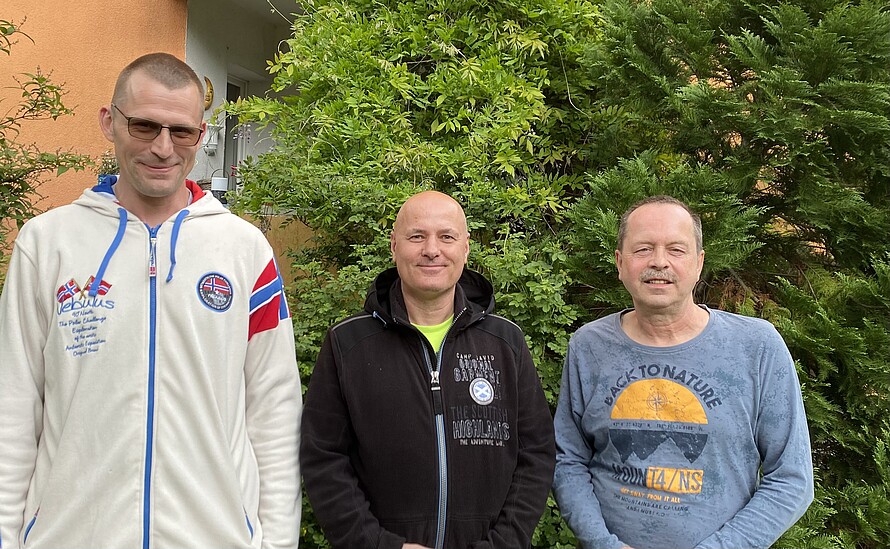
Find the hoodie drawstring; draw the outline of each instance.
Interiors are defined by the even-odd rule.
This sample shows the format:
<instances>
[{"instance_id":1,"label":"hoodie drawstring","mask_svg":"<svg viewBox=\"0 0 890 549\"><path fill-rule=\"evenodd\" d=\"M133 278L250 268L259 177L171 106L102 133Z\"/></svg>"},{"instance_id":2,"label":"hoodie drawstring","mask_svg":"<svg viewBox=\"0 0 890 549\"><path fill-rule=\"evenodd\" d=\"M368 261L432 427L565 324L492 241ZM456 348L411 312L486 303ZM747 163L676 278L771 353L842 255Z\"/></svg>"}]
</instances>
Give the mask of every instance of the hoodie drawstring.
<instances>
[{"instance_id":1,"label":"hoodie drawstring","mask_svg":"<svg viewBox=\"0 0 890 549\"><path fill-rule=\"evenodd\" d=\"M170 255L171 264L166 281L169 283L173 278L173 273L176 263L176 257L175 252L181 225L185 218L189 213L189 209L181 210L174 221L171 238Z\"/></svg>"},{"instance_id":2,"label":"hoodie drawstring","mask_svg":"<svg viewBox=\"0 0 890 549\"><path fill-rule=\"evenodd\" d=\"M388 325L387 321L376 311L372 311L372 317L378 320L383 323L385 329Z\"/></svg>"},{"instance_id":3,"label":"hoodie drawstring","mask_svg":"<svg viewBox=\"0 0 890 549\"><path fill-rule=\"evenodd\" d=\"M88 295L91 297L97 296L106 270L112 257L118 248L125 232L128 216L127 211L123 208L118 208L119 218L119 225L115 236L104 257L94 278L94 282L90 284Z\"/></svg>"}]
</instances>

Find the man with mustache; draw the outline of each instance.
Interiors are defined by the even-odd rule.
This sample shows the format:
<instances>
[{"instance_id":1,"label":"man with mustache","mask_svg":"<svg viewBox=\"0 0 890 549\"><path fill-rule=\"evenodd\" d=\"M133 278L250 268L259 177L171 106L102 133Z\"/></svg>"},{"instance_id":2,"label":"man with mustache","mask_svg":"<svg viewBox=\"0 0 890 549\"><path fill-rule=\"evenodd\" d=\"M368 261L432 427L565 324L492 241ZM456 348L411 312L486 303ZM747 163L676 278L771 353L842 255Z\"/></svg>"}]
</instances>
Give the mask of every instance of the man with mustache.
<instances>
[{"instance_id":1,"label":"man with mustache","mask_svg":"<svg viewBox=\"0 0 890 549\"><path fill-rule=\"evenodd\" d=\"M408 199L399 210L391 235L391 252L396 266L378 275L367 296L364 311L330 328L310 380L302 424L301 460L307 493L319 522L334 549L527 549L550 490L555 455L551 416L521 329L511 322L494 314L493 287L482 275L465 268L469 250L469 235L464 211L454 199L437 191L424 191Z\"/></svg>"},{"instance_id":2,"label":"man with mustache","mask_svg":"<svg viewBox=\"0 0 890 549\"><path fill-rule=\"evenodd\" d=\"M257 228L232 214L188 177L205 129L202 83L186 63L167 53L149 53L131 62L119 75L110 102L98 110L99 128L114 147L121 174L105 177L74 202L31 219L18 234L0 304L0 544L4 549L77 548L297 548L301 507L298 459L298 434L301 397L292 326L272 248Z\"/></svg>"},{"instance_id":3,"label":"man with mustache","mask_svg":"<svg viewBox=\"0 0 890 549\"><path fill-rule=\"evenodd\" d=\"M795 365L778 332L766 321L719 311L694 303L693 290L701 274L704 256L700 218L685 204L669 196L653 196L634 204L621 218L615 259L620 278L633 299L633 308L601 318L578 329L569 343L555 423L558 456L553 489L562 513L584 549L673 549L704 548L745 549L768 547L803 514L814 497L813 476L808 430Z\"/></svg>"}]
</instances>

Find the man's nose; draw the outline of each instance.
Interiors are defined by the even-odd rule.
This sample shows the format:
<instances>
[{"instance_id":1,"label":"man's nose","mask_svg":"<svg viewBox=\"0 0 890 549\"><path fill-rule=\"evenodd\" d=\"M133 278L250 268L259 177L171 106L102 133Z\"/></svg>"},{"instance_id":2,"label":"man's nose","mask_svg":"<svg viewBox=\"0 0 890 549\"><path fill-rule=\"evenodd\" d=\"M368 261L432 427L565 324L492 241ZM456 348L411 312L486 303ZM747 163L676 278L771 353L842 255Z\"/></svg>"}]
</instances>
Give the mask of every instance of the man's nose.
<instances>
[{"instance_id":1,"label":"man's nose","mask_svg":"<svg viewBox=\"0 0 890 549\"><path fill-rule=\"evenodd\" d=\"M152 142L151 151L160 157L165 158L171 156L173 152L174 146L169 128L164 127Z\"/></svg>"},{"instance_id":2,"label":"man's nose","mask_svg":"<svg viewBox=\"0 0 890 549\"><path fill-rule=\"evenodd\" d=\"M667 254L666 250L660 247L656 247L650 257L650 266L655 267L653 268L663 269L668 267Z\"/></svg>"},{"instance_id":3,"label":"man's nose","mask_svg":"<svg viewBox=\"0 0 890 549\"><path fill-rule=\"evenodd\" d=\"M438 242L436 238L428 238L424 243L422 252L424 256L433 258L439 256L439 249Z\"/></svg>"}]
</instances>

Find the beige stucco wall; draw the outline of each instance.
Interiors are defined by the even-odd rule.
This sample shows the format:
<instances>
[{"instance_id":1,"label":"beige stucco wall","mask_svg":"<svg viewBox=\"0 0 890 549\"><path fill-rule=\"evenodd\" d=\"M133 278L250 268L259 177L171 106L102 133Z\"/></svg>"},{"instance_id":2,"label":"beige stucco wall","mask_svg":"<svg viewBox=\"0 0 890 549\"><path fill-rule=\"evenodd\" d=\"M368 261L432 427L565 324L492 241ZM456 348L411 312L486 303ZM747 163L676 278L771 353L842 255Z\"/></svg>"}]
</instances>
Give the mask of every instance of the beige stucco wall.
<instances>
[{"instance_id":1,"label":"beige stucco wall","mask_svg":"<svg viewBox=\"0 0 890 549\"><path fill-rule=\"evenodd\" d=\"M0 112L4 112L17 102L12 75L24 72L52 71L52 80L69 91L64 103L76 113L53 121L27 122L20 139L26 142L35 142L43 151L70 150L96 158L111 147L99 131L97 123L98 109L109 101L117 74L128 63L140 55L155 51L166 51L183 58L185 54L187 11L187 0L128 0L124 1L82 0L73 1L43 0L1 0L0 18L18 23L26 19L21 29L33 39L20 38L9 56L0 54ZM38 204L42 210L70 202L95 181L95 173L88 171L47 177L39 190L45 198Z\"/></svg>"}]
</instances>

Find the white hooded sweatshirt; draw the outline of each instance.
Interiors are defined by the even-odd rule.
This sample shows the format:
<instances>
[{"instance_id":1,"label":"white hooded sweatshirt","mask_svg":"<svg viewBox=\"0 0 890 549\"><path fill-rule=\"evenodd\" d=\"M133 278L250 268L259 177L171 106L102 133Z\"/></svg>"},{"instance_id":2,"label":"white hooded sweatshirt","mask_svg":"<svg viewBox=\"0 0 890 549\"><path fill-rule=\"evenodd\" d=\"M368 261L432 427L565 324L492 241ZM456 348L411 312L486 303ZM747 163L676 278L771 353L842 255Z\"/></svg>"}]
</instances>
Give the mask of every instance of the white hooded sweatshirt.
<instances>
[{"instance_id":1,"label":"white hooded sweatshirt","mask_svg":"<svg viewBox=\"0 0 890 549\"><path fill-rule=\"evenodd\" d=\"M114 201L113 180L107 180L71 203L31 219L18 234L0 304L0 548L131 548L297 548L301 507L298 459L301 394L290 319L272 249L256 228L228 212L214 197L187 181L194 200L188 207L153 230Z\"/></svg>"}]
</instances>

